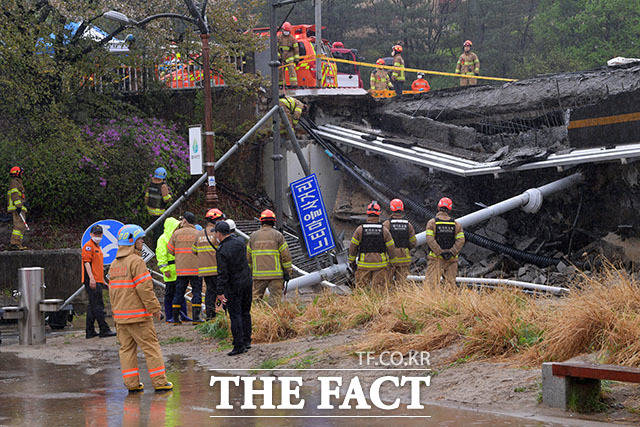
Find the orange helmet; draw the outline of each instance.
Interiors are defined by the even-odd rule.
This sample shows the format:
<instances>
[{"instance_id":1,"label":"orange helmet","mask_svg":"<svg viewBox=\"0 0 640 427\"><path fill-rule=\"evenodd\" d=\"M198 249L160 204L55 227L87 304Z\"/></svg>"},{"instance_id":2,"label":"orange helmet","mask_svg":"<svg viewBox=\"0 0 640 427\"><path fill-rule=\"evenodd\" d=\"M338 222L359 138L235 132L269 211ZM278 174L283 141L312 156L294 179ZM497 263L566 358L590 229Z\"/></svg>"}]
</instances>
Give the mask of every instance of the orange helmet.
<instances>
[{"instance_id":1,"label":"orange helmet","mask_svg":"<svg viewBox=\"0 0 640 427\"><path fill-rule=\"evenodd\" d=\"M403 49L401 45L394 45L392 49L396 52L402 53Z\"/></svg>"},{"instance_id":2,"label":"orange helmet","mask_svg":"<svg viewBox=\"0 0 640 427\"><path fill-rule=\"evenodd\" d=\"M393 212L400 211L404 211L404 205L401 199L392 199L390 203L390 210Z\"/></svg>"},{"instance_id":3,"label":"orange helmet","mask_svg":"<svg viewBox=\"0 0 640 427\"><path fill-rule=\"evenodd\" d=\"M380 58L378 60L377 58L376 64L381 65L385 65L385 63L384 59Z\"/></svg>"},{"instance_id":4,"label":"orange helmet","mask_svg":"<svg viewBox=\"0 0 640 427\"><path fill-rule=\"evenodd\" d=\"M381 212L381 210L380 206L377 201L374 200L368 205L367 210L367 215L373 215L380 216Z\"/></svg>"},{"instance_id":5,"label":"orange helmet","mask_svg":"<svg viewBox=\"0 0 640 427\"><path fill-rule=\"evenodd\" d=\"M17 177L21 177L23 173L23 171L19 166L15 166L11 168L9 173L11 177L12 176Z\"/></svg>"},{"instance_id":6,"label":"orange helmet","mask_svg":"<svg viewBox=\"0 0 640 427\"><path fill-rule=\"evenodd\" d=\"M464 46L472 46L472 41L470 40L466 40L463 45Z\"/></svg>"},{"instance_id":7,"label":"orange helmet","mask_svg":"<svg viewBox=\"0 0 640 427\"><path fill-rule=\"evenodd\" d=\"M276 219L275 215L272 210L267 209L262 212L260 216L260 220L261 222L266 221L275 221Z\"/></svg>"},{"instance_id":8,"label":"orange helmet","mask_svg":"<svg viewBox=\"0 0 640 427\"><path fill-rule=\"evenodd\" d=\"M438 204L438 208L445 208L451 211L452 209L453 204L451 199L446 197L442 197L444 198L441 198Z\"/></svg>"},{"instance_id":9,"label":"orange helmet","mask_svg":"<svg viewBox=\"0 0 640 427\"><path fill-rule=\"evenodd\" d=\"M282 26L282 31L292 32L292 25L288 22L284 22L284 24Z\"/></svg>"},{"instance_id":10,"label":"orange helmet","mask_svg":"<svg viewBox=\"0 0 640 427\"><path fill-rule=\"evenodd\" d=\"M344 48L344 44L342 42L338 41L332 44L332 48Z\"/></svg>"},{"instance_id":11,"label":"orange helmet","mask_svg":"<svg viewBox=\"0 0 640 427\"><path fill-rule=\"evenodd\" d=\"M205 218L212 222L218 220L216 219L221 219L225 217L222 211L216 208L215 208L208 210L205 216Z\"/></svg>"}]
</instances>

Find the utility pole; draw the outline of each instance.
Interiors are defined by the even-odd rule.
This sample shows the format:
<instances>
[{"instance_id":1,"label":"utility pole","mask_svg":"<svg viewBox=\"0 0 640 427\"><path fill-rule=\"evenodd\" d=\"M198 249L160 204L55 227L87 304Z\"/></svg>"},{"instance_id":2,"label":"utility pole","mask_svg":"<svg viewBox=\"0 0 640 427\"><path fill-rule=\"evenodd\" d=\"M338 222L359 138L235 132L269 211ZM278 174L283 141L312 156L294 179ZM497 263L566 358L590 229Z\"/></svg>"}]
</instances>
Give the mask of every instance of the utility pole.
<instances>
[{"instance_id":1,"label":"utility pole","mask_svg":"<svg viewBox=\"0 0 640 427\"><path fill-rule=\"evenodd\" d=\"M273 150L272 159L274 162L274 197L275 211L277 224L283 224L283 195L282 172L281 163L283 159L281 152L280 123L280 119L279 114L274 114L272 130L273 134ZM278 26L276 14L277 8L280 3L276 0L270 0L270 53L271 79L271 90L272 94L271 107L279 105L279 69L280 63L278 59L278 45L277 36Z\"/></svg>"},{"instance_id":2,"label":"utility pole","mask_svg":"<svg viewBox=\"0 0 640 427\"><path fill-rule=\"evenodd\" d=\"M316 88L321 86L322 73L321 66L321 61L318 56L321 55L322 37L322 0L315 0L315 46L316 58L315 62L316 74Z\"/></svg>"}]
</instances>

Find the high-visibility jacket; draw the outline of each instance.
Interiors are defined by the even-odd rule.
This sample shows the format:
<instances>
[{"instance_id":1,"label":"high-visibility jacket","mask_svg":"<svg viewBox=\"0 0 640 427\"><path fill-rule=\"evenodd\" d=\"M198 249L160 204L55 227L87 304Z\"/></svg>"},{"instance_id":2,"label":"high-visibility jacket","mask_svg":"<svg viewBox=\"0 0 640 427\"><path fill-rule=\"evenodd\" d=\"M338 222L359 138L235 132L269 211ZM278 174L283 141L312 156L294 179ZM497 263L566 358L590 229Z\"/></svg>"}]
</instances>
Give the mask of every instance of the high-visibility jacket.
<instances>
[{"instance_id":1,"label":"high-visibility jacket","mask_svg":"<svg viewBox=\"0 0 640 427\"><path fill-rule=\"evenodd\" d=\"M392 79L398 81L405 81L405 74L404 70L405 64L403 59L401 55L400 54L396 54L393 58L394 61L393 66L396 67L400 67L403 69L399 70L393 70L392 75Z\"/></svg>"},{"instance_id":2,"label":"high-visibility jacket","mask_svg":"<svg viewBox=\"0 0 640 427\"><path fill-rule=\"evenodd\" d=\"M283 64L291 63L300 59L299 50L299 46L297 41L294 36L290 34L289 36L279 35L278 38L278 52L279 58Z\"/></svg>"},{"instance_id":3,"label":"high-visibility jacket","mask_svg":"<svg viewBox=\"0 0 640 427\"><path fill-rule=\"evenodd\" d=\"M287 243L281 233L269 225L262 225L262 227L251 234L250 239L247 245L247 258L254 280L266 280L279 279L283 278L283 271L286 270L291 278L293 274L292 267L292 260Z\"/></svg>"},{"instance_id":4,"label":"high-visibility jacket","mask_svg":"<svg viewBox=\"0 0 640 427\"><path fill-rule=\"evenodd\" d=\"M203 230L198 232L196 240L192 247L193 254L196 254L198 261L198 276L202 277L215 276L218 274L217 262L216 257L216 252L219 246L214 235L214 224L208 224Z\"/></svg>"},{"instance_id":5,"label":"high-visibility jacket","mask_svg":"<svg viewBox=\"0 0 640 427\"><path fill-rule=\"evenodd\" d=\"M21 178L13 177L10 179L9 188L7 195L8 204L7 211L10 212L15 212L18 207L21 207L26 213L26 208L24 205L26 197L24 188L23 183Z\"/></svg>"},{"instance_id":6,"label":"high-visibility jacket","mask_svg":"<svg viewBox=\"0 0 640 427\"><path fill-rule=\"evenodd\" d=\"M145 203L148 213L153 216L161 216L165 211L166 207L172 200L172 196L168 187L164 180L157 178L152 178L151 182L145 193Z\"/></svg>"},{"instance_id":7,"label":"high-visibility jacket","mask_svg":"<svg viewBox=\"0 0 640 427\"><path fill-rule=\"evenodd\" d=\"M454 259L458 259L458 255L465 243L465 239L464 232L461 225L456 221L455 221L445 212L441 211L437 213L435 218L429 220L426 227L426 240L430 250L428 257L443 259L441 255L443 251L450 251ZM438 242L437 229L439 225L452 227L452 244L451 248L442 248Z\"/></svg>"},{"instance_id":8,"label":"high-visibility jacket","mask_svg":"<svg viewBox=\"0 0 640 427\"><path fill-rule=\"evenodd\" d=\"M168 252L175 256L176 273L178 277L183 276L197 276L199 267L197 256L192 252L192 247L197 238L198 232L192 224L187 223L176 230L172 235L167 245Z\"/></svg>"},{"instance_id":9,"label":"high-visibility jacket","mask_svg":"<svg viewBox=\"0 0 640 427\"><path fill-rule=\"evenodd\" d=\"M410 253L410 249L415 248L417 241L415 234L415 230L412 224L407 221L406 233L407 245L409 247L397 247L402 245L399 240L394 239L395 250L390 261L391 264L395 266L406 266L410 265L412 261ZM389 220L387 220L383 223L383 227L390 231L393 239L393 234L391 228L391 220L404 220L403 215L394 213Z\"/></svg>"},{"instance_id":10,"label":"high-visibility jacket","mask_svg":"<svg viewBox=\"0 0 640 427\"><path fill-rule=\"evenodd\" d=\"M390 78L386 70L382 69L377 69L371 73L370 80L370 88L373 90L385 90L393 88L393 84L391 83Z\"/></svg>"},{"instance_id":11,"label":"high-visibility jacket","mask_svg":"<svg viewBox=\"0 0 640 427\"><path fill-rule=\"evenodd\" d=\"M109 295L112 307L114 322L119 323L132 323L144 321L155 313L160 311L161 306L153 290L152 278L142 258L136 254L133 246L119 246L115 261L111 265L109 272L110 279L109 288Z\"/></svg>"},{"instance_id":12,"label":"high-visibility jacket","mask_svg":"<svg viewBox=\"0 0 640 427\"><path fill-rule=\"evenodd\" d=\"M388 229L382 227L382 235L386 251L382 252L369 252L365 253L360 250L360 246L363 238L363 225L359 225L355 230L350 243L348 259L350 263L356 261L358 270L376 270L388 268L391 256L395 251L394 241ZM366 220L368 224L379 224L379 217L370 217Z\"/></svg>"},{"instance_id":13,"label":"high-visibility jacket","mask_svg":"<svg viewBox=\"0 0 640 427\"><path fill-rule=\"evenodd\" d=\"M479 60L476 54L471 52L461 54L457 63L455 72L456 74L471 75L479 75Z\"/></svg>"},{"instance_id":14,"label":"high-visibility jacket","mask_svg":"<svg viewBox=\"0 0 640 427\"><path fill-rule=\"evenodd\" d=\"M164 223L164 231L157 241L156 248L156 256L159 269L163 273L165 282L171 282L177 279L176 271L175 256L168 252L167 244L169 241L173 233L179 226L179 221L172 217L168 217Z\"/></svg>"},{"instance_id":15,"label":"high-visibility jacket","mask_svg":"<svg viewBox=\"0 0 640 427\"><path fill-rule=\"evenodd\" d=\"M285 110L286 114L293 126L297 125L302 113L305 106L301 101L293 97L289 96L289 97L280 98L279 103Z\"/></svg>"},{"instance_id":16,"label":"high-visibility jacket","mask_svg":"<svg viewBox=\"0 0 640 427\"><path fill-rule=\"evenodd\" d=\"M427 80L423 79L416 79L412 84L411 89L412 87L412 91L427 92L430 90L430 86Z\"/></svg>"}]
</instances>

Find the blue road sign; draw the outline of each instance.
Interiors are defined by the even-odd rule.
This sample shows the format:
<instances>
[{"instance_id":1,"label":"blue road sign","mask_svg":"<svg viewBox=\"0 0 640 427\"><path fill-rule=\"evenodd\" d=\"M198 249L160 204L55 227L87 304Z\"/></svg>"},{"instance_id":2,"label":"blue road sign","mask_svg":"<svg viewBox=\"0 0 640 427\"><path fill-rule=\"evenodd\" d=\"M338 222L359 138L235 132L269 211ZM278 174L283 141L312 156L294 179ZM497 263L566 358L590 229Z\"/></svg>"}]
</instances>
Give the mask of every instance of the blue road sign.
<instances>
[{"instance_id":1,"label":"blue road sign","mask_svg":"<svg viewBox=\"0 0 640 427\"><path fill-rule=\"evenodd\" d=\"M95 225L100 225L103 230L103 237L100 244L104 257L104 265L110 265L115 259L118 247L117 238L118 231L124 224L120 221L108 219L110 220L101 220L90 225L85 231L82 237L81 245L82 247L91 239L90 232L91 228Z\"/></svg>"},{"instance_id":2,"label":"blue road sign","mask_svg":"<svg viewBox=\"0 0 640 427\"><path fill-rule=\"evenodd\" d=\"M313 257L334 248L335 244L332 234L329 219L323 201L321 192L317 178L315 174L311 174L290 184L291 193L296 207L301 229L304 239L309 257Z\"/></svg>"}]
</instances>

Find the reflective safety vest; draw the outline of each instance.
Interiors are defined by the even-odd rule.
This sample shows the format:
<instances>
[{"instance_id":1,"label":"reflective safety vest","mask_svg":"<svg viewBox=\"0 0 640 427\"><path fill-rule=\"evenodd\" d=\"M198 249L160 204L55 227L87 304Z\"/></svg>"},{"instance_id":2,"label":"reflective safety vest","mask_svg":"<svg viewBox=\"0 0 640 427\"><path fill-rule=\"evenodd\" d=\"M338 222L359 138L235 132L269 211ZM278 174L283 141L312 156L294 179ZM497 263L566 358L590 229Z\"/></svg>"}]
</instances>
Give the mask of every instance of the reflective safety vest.
<instances>
[{"instance_id":1,"label":"reflective safety vest","mask_svg":"<svg viewBox=\"0 0 640 427\"><path fill-rule=\"evenodd\" d=\"M10 188L7 194L8 203L7 212L15 212L18 206L22 208L22 209L26 211L26 209L23 203L25 199L24 189L23 188L20 179L12 178L10 182Z\"/></svg>"},{"instance_id":2,"label":"reflective safety vest","mask_svg":"<svg viewBox=\"0 0 640 427\"><path fill-rule=\"evenodd\" d=\"M283 271L287 270L290 275L292 274L292 261L288 246L282 234L271 227L264 226L252 234L247 245L247 257L252 270L253 280L264 280L279 279L283 278Z\"/></svg>"},{"instance_id":3,"label":"reflective safety vest","mask_svg":"<svg viewBox=\"0 0 640 427\"><path fill-rule=\"evenodd\" d=\"M403 68L400 70L393 70L392 75L392 76L396 81L400 81L401 82L405 81L405 74L404 70L405 64L403 59L400 55L396 55L395 57L394 55L394 61L393 66Z\"/></svg>"},{"instance_id":4,"label":"reflective safety vest","mask_svg":"<svg viewBox=\"0 0 640 427\"><path fill-rule=\"evenodd\" d=\"M382 224L374 223L366 223L362 225L362 237L358 248L360 254L371 253L386 253L386 247L383 234L383 228Z\"/></svg>"},{"instance_id":5,"label":"reflective safety vest","mask_svg":"<svg viewBox=\"0 0 640 427\"><path fill-rule=\"evenodd\" d=\"M393 238L396 248L409 248L409 222L405 219L390 219L389 224L390 225L389 229Z\"/></svg>"},{"instance_id":6,"label":"reflective safety vest","mask_svg":"<svg viewBox=\"0 0 640 427\"><path fill-rule=\"evenodd\" d=\"M455 242L456 237L455 228L455 221L446 221L435 218L435 239L438 244L442 250L448 250L452 248Z\"/></svg>"},{"instance_id":7,"label":"reflective safety vest","mask_svg":"<svg viewBox=\"0 0 640 427\"><path fill-rule=\"evenodd\" d=\"M165 211L165 203L163 199L161 190L163 183L150 183L148 190L148 197L147 210L149 214L154 216L158 216L162 215Z\"/></svg>"},{"instance_id":8,"label":"reflective safety vest","mask_svg":"<svg viewBox=\"0 0 640 427\"><path fill-rule=\"evenodd\" d=\"M280 99L280 104L291 114L291 118L294 126L298 123L300 115L302 114L303 109L303 105L301 101L299 101L292 97L286 97Z\"/></svg>"}]
</instances>

